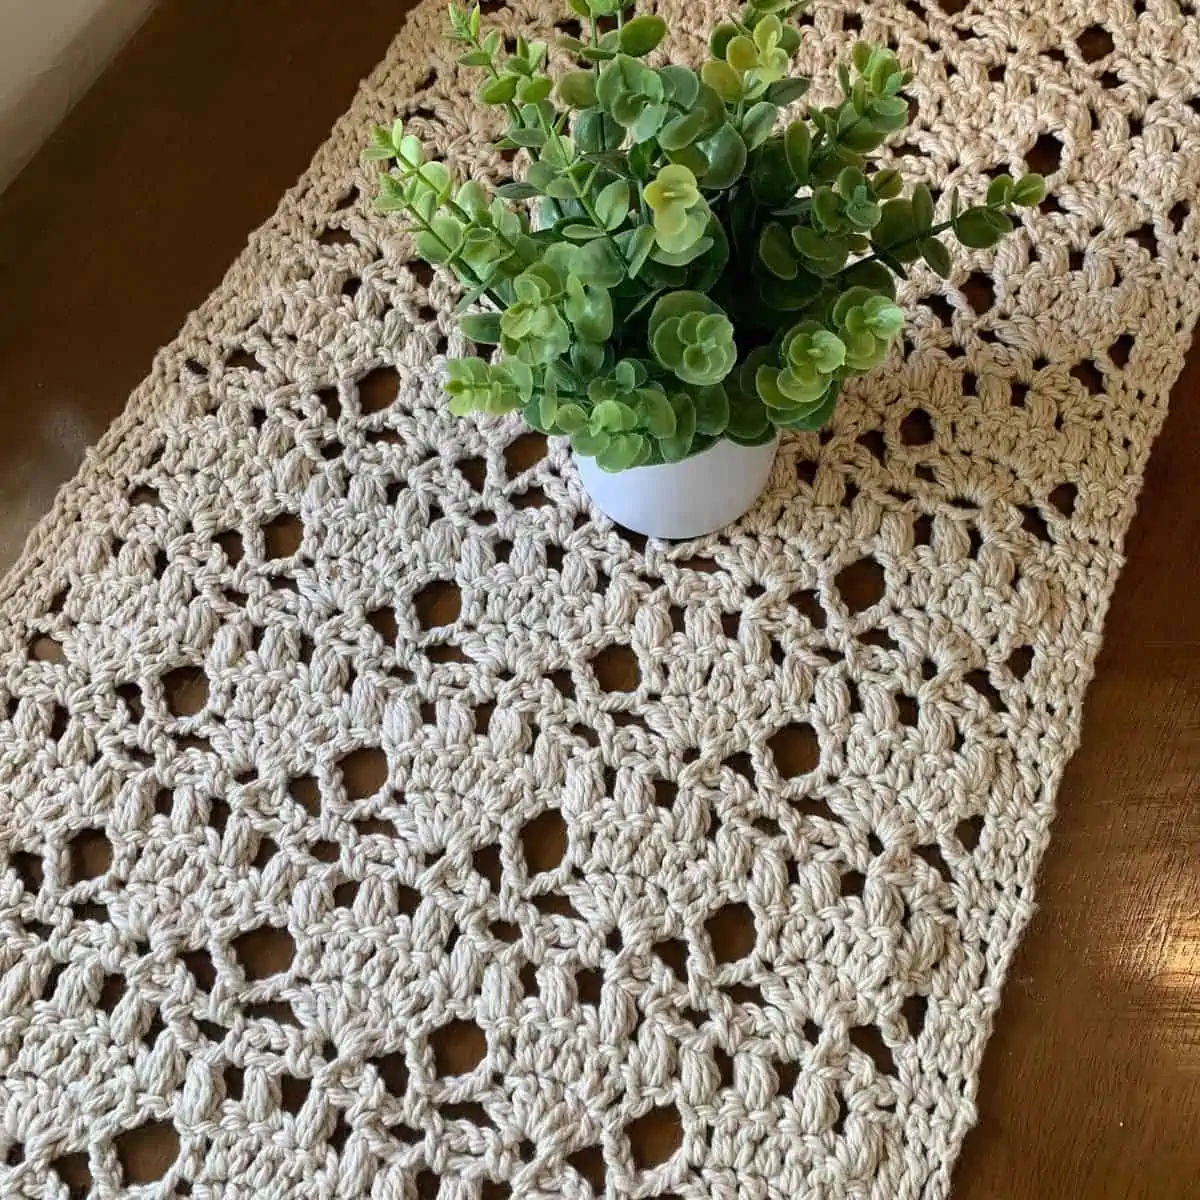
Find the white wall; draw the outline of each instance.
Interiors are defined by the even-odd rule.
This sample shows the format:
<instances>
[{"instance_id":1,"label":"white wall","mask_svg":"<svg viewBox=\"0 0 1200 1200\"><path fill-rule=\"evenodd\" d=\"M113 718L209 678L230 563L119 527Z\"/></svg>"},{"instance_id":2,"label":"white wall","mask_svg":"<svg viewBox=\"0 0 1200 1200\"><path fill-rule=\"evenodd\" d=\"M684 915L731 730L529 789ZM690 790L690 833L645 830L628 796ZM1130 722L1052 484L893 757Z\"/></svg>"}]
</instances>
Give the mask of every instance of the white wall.
<instances>
[{"instance_id":1,"label":"white wall","mask_svg":"<svg viewBox=\"0 0 1200 1200\"><path fill-rule=\"evenodd\" d=\"M145 18L156 0L0 0L0 191L11 181Z\"/></svg>"}]
</instances>

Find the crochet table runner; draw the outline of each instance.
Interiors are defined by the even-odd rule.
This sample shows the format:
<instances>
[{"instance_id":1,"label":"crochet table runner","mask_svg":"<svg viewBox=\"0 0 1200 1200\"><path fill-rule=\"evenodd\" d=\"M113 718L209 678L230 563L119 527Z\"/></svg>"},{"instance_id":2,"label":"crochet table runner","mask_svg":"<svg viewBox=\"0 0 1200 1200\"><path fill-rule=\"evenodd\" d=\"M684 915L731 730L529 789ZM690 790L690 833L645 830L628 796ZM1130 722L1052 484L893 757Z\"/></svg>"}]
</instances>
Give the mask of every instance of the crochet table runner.
<instances>
[{"instance_id":1,"label":"crochet table runner","mask_svg":"<svg viewBox=\"0 0 1200 1200\"><path fill-rule=\"evenodd\" d=\"M941 1198L974 1107L977 1072L1003 977L1022 929L1146 459L1200 303L1200 29L1194 3L1012 0L815 3L800 64L824 83L857 36L890 42L915 69L916 124L893 153L934 184L979 193L991 172L1043 169L1053 194L994 255L961 256L952 282L914 274L906 339L886 368L850 386L828 429L785 439L762 503L726 534L676 546L626 535L591 509L566 450L510 424L454 421L439 394L441 355L461 351L446 285L414 265L395 226L373 214L360 151L370 122L404 115L465 174L508 170L441 35L442 3L421 5L304 178L154 369L35 534L0 594L0 1194L11 1197L105 1196L350 1197ZM719 5L672 2L672 53L697 59ZM557 0L520 0L489 15L505 29L563 23Z\"/></svg>"}]
</instances>

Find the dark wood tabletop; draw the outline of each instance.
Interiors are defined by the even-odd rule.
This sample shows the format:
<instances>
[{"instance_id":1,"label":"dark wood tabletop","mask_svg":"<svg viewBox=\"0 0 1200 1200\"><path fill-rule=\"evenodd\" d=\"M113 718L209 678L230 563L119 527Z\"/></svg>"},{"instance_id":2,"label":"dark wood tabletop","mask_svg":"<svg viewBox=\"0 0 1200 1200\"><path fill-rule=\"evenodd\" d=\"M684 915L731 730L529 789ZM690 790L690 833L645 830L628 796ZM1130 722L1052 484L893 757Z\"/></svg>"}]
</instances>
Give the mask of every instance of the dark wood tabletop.
<instances>
[{"instance_id":1,"label":"dark wood tabletop","mask_svg":"<svg viewBox=\"0 0 1200 1200\"><path fill-rule=\"evenodd\" d=\"M956 1170L956 1200L1183 1200L1200 1196L1200 522L1196 462L1200 447L1200 339L1174 392L1171 414L1154 452L1085 712L1083 742L1062 785L1053 841L1041 870L1037 913L1011 971L978 1091L979 1119ZM209 0L162 0L149 21L0 201L0 569L13 561L25 534L148 369L152 354L211 290L352 98L357 81L381 58L403 18L404 0L271 0L215 5Z\"/></svg>"}]
</instances>

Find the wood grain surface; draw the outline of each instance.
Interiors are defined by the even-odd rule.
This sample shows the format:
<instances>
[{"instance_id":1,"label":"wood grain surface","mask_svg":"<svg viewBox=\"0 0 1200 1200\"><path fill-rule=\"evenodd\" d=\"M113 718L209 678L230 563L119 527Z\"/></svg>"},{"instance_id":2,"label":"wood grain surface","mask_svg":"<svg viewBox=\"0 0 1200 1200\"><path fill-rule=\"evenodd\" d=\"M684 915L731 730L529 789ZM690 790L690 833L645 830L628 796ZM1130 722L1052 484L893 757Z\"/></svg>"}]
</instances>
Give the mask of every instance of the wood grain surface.
<instances>
[{"instance_id":1,"label":"wood grain surface","mask_svg":"<svg viewBox=\"0 0 1200 1200\"><path fill-rule=\"evenodd\" d=\"M1086 709L1083 743L1062 784L1053 841L1038 886L1039 912L1014 964L979 1086L980 1123L970 1135L954 1177L956 1200L1186 1200L1200 1196L1200 517L1195 464L1200 445L1200 339L1175 391L1171 416L1154 453ZM0 202L0 569L13 560L28 529L143 376L153 353L209 291L350 101L357 81L380 59L403 17L403 0L265 0L215 6L208 0L163 0L153 17ZM149 1177L168 1146L137 1147Z\"/></svg>"}]
</instances>

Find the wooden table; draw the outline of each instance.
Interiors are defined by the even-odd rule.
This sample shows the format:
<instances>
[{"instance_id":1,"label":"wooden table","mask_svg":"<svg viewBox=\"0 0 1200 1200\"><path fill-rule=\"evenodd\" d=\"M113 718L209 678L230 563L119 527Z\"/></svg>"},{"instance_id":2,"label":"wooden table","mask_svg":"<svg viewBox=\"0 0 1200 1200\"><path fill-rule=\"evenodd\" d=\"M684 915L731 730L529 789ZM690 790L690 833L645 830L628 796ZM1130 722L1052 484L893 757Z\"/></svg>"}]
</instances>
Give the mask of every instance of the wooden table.
<instances>
[{"instance_id":1,"label":"wooden table","mask_svg":"<svg viewBox=\"0 0 1200 1200\"><path fill-rule=\"evenodd\" d=\"M1059 814L1037 893L1041 908L1015 961L977 1098L982 1114L957 1167L955 1200L1177 1200L1200 1196L1200 520L1196 460L1200 447L1200 346L1197 342L1151 464L1141 508L1129 541L1129 562L1108 618L1106 645L1087 702L1083 744L1062 785ZM208 0L163 0L153 17L0 202L0 567L12 561L28 528L144 375L154 351L218 282L251 230L265 219L350 99L358 80L381 58L402 17L403 0L264 0L215 6Z\"/></svg>"}]
</instances>

